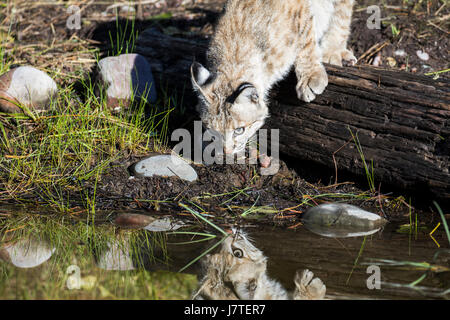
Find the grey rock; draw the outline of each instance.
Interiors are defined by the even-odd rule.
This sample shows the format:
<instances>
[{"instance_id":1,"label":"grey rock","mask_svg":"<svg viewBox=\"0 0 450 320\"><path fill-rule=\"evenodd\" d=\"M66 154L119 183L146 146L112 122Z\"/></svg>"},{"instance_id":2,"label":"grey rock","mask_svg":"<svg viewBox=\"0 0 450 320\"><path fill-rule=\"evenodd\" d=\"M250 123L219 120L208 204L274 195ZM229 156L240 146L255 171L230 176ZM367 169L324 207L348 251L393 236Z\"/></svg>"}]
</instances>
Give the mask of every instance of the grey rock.
<instances>
[{"instance_id":1,"label":"grey rock","mask_svg":"<svg viewBox=\"0 0 450 320\"><path fill-rule=\"evenodd\" d=\"M313 232L324 236L335 237L349 237L362 236L372 234L381 229L381 227L385 225L387 221L378 215L364 210L355 206L347 204L331 203L333 204L323 204L312 208L307 211L303 217L302 220L306 228Z\"/></svg>"},{"instance_id":2,"label":"grey rock","mask_svg":"<svg viewBox=\"0 0 450 320\"><path fill-rule=\"evenodd\" d=\"M157 97L154 80L150 65L144 56L137 54L122 54L122 55L101 59L98 63L98 76L97 80L100 86L106 93L108 107L114 110L118 110L122 107L128 107L132 98L137 99L145 99L146 101L154 103Z\"/></svg>"},{"instance_id":3,"label":"grey rock","mask_svg":"<svg viewBox=\"0 0 450 320\"><path fill-rule=\"evenodd\" d=\"M135 164L131 167L131 171L137 176L142 177L163 176L167 177L176 176L184 180L191 182L197 180L198 176L196 172L186 161L179 157L175 155L158 155L156 156L150 157L142 160Z\"/></svg>"},{"instance_id":4,"label":"grey rock","mask_svg":"<svg viewBox=\"0 0 450 320\"><path fill-rule=\"evenodd\" d=\"M45 73L31 66L22 66L13 69L0 76L0 110L4 112L15 113L23 112L22 108L18 107L17 104L24 106L32 110L39 111L46 110L51 100L58 91L57 85L54 80Z\"/></svg>"}]
</instances>

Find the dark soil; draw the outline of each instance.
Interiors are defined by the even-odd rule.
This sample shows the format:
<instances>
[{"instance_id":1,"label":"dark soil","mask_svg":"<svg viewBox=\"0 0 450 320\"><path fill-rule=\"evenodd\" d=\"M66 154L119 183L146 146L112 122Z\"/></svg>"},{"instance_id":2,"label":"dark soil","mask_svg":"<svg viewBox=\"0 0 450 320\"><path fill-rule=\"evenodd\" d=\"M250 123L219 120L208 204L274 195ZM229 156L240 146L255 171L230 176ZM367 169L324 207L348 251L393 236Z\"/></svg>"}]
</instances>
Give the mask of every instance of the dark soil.
<instances>
[{"instance_id":1,"label":"dark soil","mask_svg":"<svg viewBox=\"0 0 450 320\"><path fill-rule=\"evenodd\" d=\"M411 73L425 74L449 68L450 39L449 34L449 15L450 9L448 5L439 11L439 16L433 14L445 3L441 1L428 1L430 6L417 6L416 1L411 1L410 6L401 6L405 1L389 1L389 6L381 6L381 29L369 29L366 25L370 14L364 8L370 5L379 5L379 1L365 0L367 1L359 1L353 16L351 38L349 44L358 59L373 46L387 44L379 51L374 51L358 63L373 64L375 57L379 54L380 62L379 67L394 69L400 69ZM429 60L425 61L420 59L417 54L418 49L429 54ZM395 55L395 52L402 50L406 52L404 56ZM449 73L442 73L442 77L449 77ZM399 31L398 35L392 33L395 28Z\"/></svg>"},{"instance_id":2,"label":"dark soil","mask_svg":"<svg viewBox=\"0 0 450 320\"><path fill-rule=\"evenodd\" d=\"M380 55L380 67L400 69L410 72L422 74L449 69L449 43L450 7L442 0L425 1L420 4L415 1L391 0L384 6L377 0L357 1L353 15L352 30L349 45L358 58L364 55L359 64L372 64L376 56ZM38 43L48 45L67 40L77 38L99 45L107 52L107 48L110 44L110 34L116 35L117 28L114 10L105 11L108 5L81 1L82 23L80 30L71 30L66 27L67 19L70 15L66 7L50 2L44 5L31 5L26 1L17 1L18 10L14 16L9 16L2 22L6 25L12 23L13 36L21 46L27 46L27 50L15 50L15 60L21 64L47 64L56 68L61 61L54 58L64 53L58 47L48 50L44 56L36 55L29 45ZM210 37L213 32L213 28L226 0L170 0L163 0L156 4L144 5L141 19L137 19L133 31L142 31L149 27L157 27L168 34L184 37ZM365 9L371 5L379 5L381 10L381 29L371 29L366 26L368 18L372 15ZM423 61L415 54L419 49L429 54L429 61ZM120 12L121 24L126 19L132 18L133 14ZM393 53L401 49L405 51L405 56L398 56ZM76 65L65 65L66 71L73 71ZM380 51L376 48L384 43L387 43ZM445 77L450 77L449 72L439 75ZM131 23L129 23L127 32L131 32ZM393 34L394 29L399 30L398 34ZM374 50L367 52L375 46Z\"/></svg>"},{"instance_id":3,"label":"dark soil","mask_svg":"<svg viewBox=\"0 0 450 320\"><path fill-rule=\"evenodd\" d=\"M379 66L384 68L399 69L409 72L423 74L443 70L449 68L449 54L450 50L449 33L450 20L447 18L450 12L449 6L442 8L444 1L429 1L430 6L418 6L414 3L407 6L402 5L404 1L400 0L389 1L389 5L384 6L375 0L366 0L357 2L353 16L351 36L349 40L349 46L354 52L357 58L364 56L357 64L374 64L375 57L379 55ZM194 4L183 6L167 7L163 6L159 9L149 7L146 13L148 17L166 12L171 12L171 18L154 21L145 20L138 22L137 29L144 29L149 26L158 27L164 32L178 37L200 37L209 38L213 33L215 24L222 10L225 0L197 0ZM379 5L381 10L381 20L380 29L368 29L367 20L371 16L366 9L369 5ZM90 30L95 29L95 33L86 33L102 43L111 31L111 25L97 27L94 23ZM418 49L429 54L429 60L425 61L420 59L417 55ZM401 56L395 55L396 50L404 50L405 54ZM442 73L442 77L450 77L450 73ZM393 30L399 30L399 34L393 34ZM438 15L433 14L438 11Z\"/></svg>"},{"instance_id":4,"label":"dark soil","mask_svg":"<svg viewBox=\"0 0 450 320\"><path fill-rule=\"evenodd\" d=\"M178 178L149 177L145 178L135 177L130 178L129 166L139 159L132 158L127 161L115 163L107 173L100 179L100 186L97 190L98 207L105 210L144 209L152 213L167 214L180 213L179 203L183 203L196 210L212 214L219 219L218 223L228 225L242 220L239 216L251 207L264 209L248 216L250 220L271 224L295 227L304 212L311 206L323 203L340 201L353 204L386 217L392 221L405 219L404 215L408 212L407 204L400 199L389 199L388 197L371 195L358 189L352 182L326 186L319 183L313 184L309 183L300 177L282 162L278 173L272 176L261 176L257 165L214 165L210 166L194 165L198 175L198 181L189 183Z\"/></svg>"}]
</instances>

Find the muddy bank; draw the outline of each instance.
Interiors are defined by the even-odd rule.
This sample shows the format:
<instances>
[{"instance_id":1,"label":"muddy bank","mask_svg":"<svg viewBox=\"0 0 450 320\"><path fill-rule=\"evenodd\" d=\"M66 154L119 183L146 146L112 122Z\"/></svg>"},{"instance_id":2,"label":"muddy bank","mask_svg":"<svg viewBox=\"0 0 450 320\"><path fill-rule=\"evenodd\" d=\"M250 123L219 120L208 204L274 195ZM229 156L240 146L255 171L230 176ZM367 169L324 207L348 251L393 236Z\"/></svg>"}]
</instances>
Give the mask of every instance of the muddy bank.
<instances>
[{"instance_id":1,"label":"muddy bank","mask_svg":"<svg viewBox=\"0 0 450 320\"><path fill-rule=\"evenodd\" d=\"M386 217L390 220L403 220L409 211L404 200L373 195L359 189L352 183L342 183L334 185L311 184L300 177L282 161L278 173L272 176L259 175L260 168L256 165L244 164L203 166L205 165L193 165L198 175L198 181L188 182L175 177L132 177L129 168L138 158L131 158L112 164L98 181L96 193L97 210L145 209L151 214L180 214L186 217L178 203L184 203L197 210L206 212L214 219L218 219L221 224L229 224L238 223L242 220L285 226L295 226L305 211L312 206L332 202L344 202L356 205L367 210ZM94 191L93 185L86 185L84 190L93 195ZM245 218L241 216L246 211ZM192 219L190 213L187 219Z\"/></svg>"}]
</instances>

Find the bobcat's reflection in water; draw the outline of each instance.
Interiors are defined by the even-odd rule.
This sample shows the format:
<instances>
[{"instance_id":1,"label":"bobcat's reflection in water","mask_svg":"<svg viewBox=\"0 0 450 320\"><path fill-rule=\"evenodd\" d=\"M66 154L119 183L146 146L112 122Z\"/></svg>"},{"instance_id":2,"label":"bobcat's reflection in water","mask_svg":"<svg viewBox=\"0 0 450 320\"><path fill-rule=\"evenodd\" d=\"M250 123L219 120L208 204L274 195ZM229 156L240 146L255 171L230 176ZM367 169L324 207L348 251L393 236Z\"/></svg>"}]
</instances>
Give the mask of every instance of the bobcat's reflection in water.
<instances>
[{"instance_id":1,"label":"bobcat's reflection in water","mask_svg":"<svg viewBox=\"0 0 450 320\"><path fill-rule=\"evenodd\" d=\"M223 300L285 300L289 299L302 300L314 300L323 299L327 288L319 278L314 278L314 274L310 270L297 271L294 279L295 285L295 289L293 293L288 292L280 283L268 276L267 269L267 258L262 251L254 246L246 233L233 229L232 234L223 243L219 252L214 254L208 255L202 260L203 270L203 277L200 282L199 288L193 296L193 299Z\"/></svg>"}]
</instances>

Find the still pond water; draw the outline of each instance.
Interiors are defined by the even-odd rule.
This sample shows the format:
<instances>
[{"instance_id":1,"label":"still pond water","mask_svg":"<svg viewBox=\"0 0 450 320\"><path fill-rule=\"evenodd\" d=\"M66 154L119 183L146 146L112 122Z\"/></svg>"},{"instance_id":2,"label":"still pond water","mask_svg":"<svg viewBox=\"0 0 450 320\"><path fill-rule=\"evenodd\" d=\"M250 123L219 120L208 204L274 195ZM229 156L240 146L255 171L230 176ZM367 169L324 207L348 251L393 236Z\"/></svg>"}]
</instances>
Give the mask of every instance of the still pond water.
<instances>
[{"instance_id":1,"label":"still pond water","mask_svg":"<svg viewBox=\"0 0 450 320\"><path fill-rule=\"evenodd\" d=\"M205 231L189 229L190 234L175 234L171 232L152 232L144 230L120 231L109 223L87 221L67 222L63 217L39 218L23 210L19 211L8 208L0 208L0 219L2 231L0 246L0 299L129 299L188 299L196 288L200 270L199 263L194 263L181 273L177 272L219 241L220 235L207 241L196 242L204 238L191 232L205 233ZM390 223L376 233L364 236L338 238L317 234L300 225L296 230L248 225L245 229L255 244L268 258L269 275L291 291L294 287L293 279L297 269L309 269L326 284L328 299L450 299L450 263L449 242L441 225L433 234L429 234L439 222L429 226L420 226L417 230L408 226ZM14 224L5 224L13 218Z\"/></svg>"}]
</instances>

